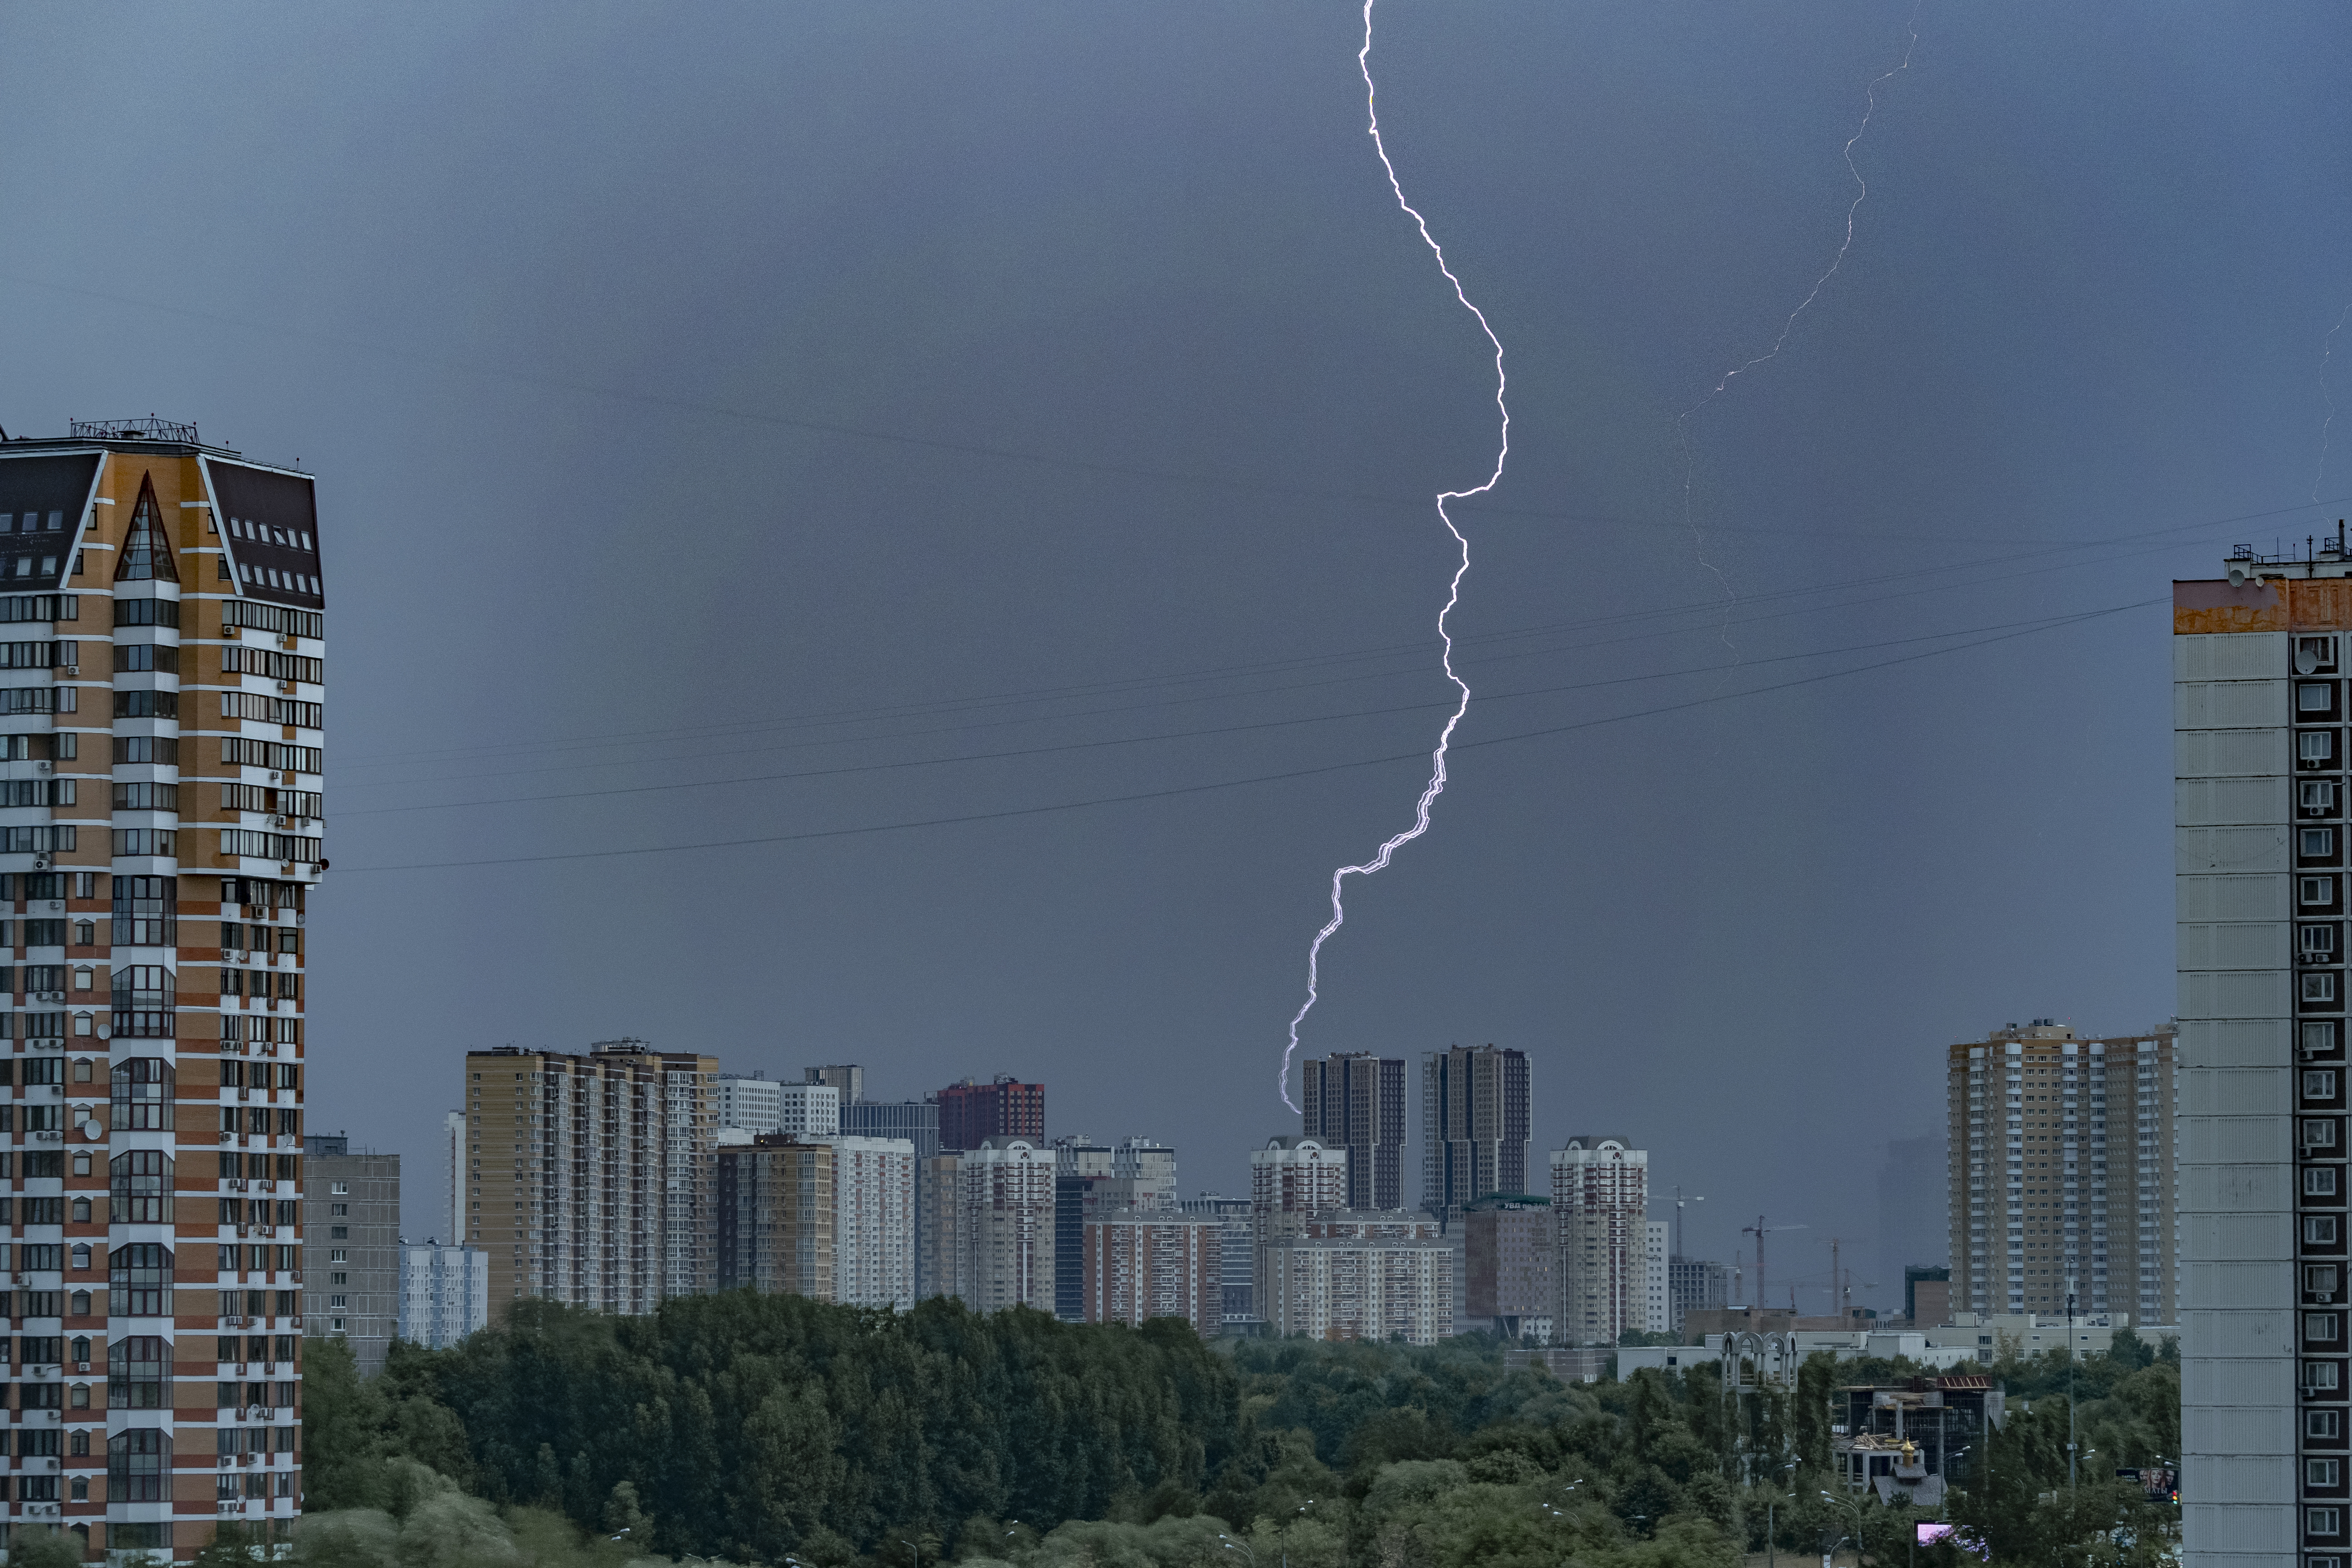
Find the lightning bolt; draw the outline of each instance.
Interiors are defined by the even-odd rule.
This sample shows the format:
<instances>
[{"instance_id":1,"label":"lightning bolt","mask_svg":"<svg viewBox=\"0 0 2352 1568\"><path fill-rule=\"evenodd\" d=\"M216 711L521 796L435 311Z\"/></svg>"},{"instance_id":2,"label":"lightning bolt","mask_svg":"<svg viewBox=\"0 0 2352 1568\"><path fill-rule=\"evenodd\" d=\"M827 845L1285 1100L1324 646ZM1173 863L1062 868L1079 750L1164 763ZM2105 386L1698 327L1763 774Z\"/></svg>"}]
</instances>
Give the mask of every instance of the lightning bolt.
<instances>
[{"instance_id":1,"label":"lightning bolt","mask_svg":"<svg viewBox=\"0 0 2352 1568\"><path fill-rule=\"evenodd\" d=\"M1460 552L1437 622L1444 676L1458 689L1459 700L1444 726L1431 756L1432 774L1419 798L1412 826L1384 841L1370 861L1337 868L1331 878L1331 916L1309 945L1307 1000L1291 1021L1277 1082L1284 1101L1295 1113L1299 1108L1287 1090L1287 1072L1299 1044L1299 1028L1318 1000L1320 952L1344 922L1343 884L1349 876L1369 876L1385 868L1399 847L1424 835L1430 826L1433 805L1447 783L1447 749L1469 702L1472 691L1452 666L1453 644L1447 622L1458 602L1460 583L1469 568L1469 542L1446 509L1449 502L1487 493L1499 482L1507 458L1510 420L1503 346L1486 316L1469 299L1422 214L1407 201L1383 139L1377 113L1377 89L1369 65L1375 0L1365 0L1362 9L1363 37L1358 59L1367 93L1368 131L1399 207L1411 218L1460 304L1470 313L1493 348L1496 382L1496 401L1500 420L1499 447L1493 470L1484 482L1465 489L1439 491L1435 499L1438 516Z\"/></svg>"},{"instance_id":2,"label":"lightning bolt","mask_svg":"<svg viewBox=\"0 0 2352 1568\"><path fill-rule=\"evenodd\" d=\"M1775 358L1786 345L1797 323L1837 274L1854 240L1858 210L1868 195L1867 183L1854 162L1853 150L1865 134L1875 113L1878 89L1910 68L1919 37L1917 26L1924 0L1916 0L1906 26L1907 41L1898 64L1866 84L1864 114L1842 153L1857 189L1846 216L1843 239L1831 263L1788 317L1769 349L1728 369L1708 392L1676 418L1677 433L1685 454L1685 512L1698 561L1717 579L1729 601L1737 598L1727 578L1707 555L1705 534L1695 521L1693 489L1696 461L1689 437L1689 424L1694 416L1727 391L1735 378ZM1729 639L1727 624L1720 639L1737 662L1739 654Z\"/></svg>"}]
</instances>

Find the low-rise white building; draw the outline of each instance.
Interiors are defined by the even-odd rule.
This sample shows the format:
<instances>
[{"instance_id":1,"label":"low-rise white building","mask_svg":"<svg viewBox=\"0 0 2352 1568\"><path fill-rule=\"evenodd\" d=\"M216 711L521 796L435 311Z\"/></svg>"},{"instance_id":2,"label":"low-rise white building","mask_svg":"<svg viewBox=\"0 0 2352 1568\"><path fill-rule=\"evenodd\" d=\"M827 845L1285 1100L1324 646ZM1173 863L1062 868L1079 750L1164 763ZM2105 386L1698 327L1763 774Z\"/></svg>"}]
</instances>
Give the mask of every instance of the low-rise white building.
<instances>
[{"instance_id":1,"label":"low-rise white building","mask_svg":"<svg viewBox=\"0 0 2352 1568\"><path fill-rule=\"evenodd\" d=\"M397 1337L431 1349L446 1349L488 1325L489 1314L488 1254L482 1248L430 1240L420 1246L404 1241L398 1247Z\"/></svg>"}]
</instances>

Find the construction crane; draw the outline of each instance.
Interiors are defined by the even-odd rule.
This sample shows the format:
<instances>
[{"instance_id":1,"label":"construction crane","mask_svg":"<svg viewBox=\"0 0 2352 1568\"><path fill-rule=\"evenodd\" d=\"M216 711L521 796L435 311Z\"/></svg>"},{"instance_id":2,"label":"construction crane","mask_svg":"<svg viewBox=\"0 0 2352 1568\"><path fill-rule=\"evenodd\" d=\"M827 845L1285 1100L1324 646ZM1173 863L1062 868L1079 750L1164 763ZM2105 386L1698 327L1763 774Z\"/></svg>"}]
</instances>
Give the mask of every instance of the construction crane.
<instances>
[{"instance_id":1,"label":"construction crane","mask_svg":"<svg viewBox=\"0 0 2352 1568\"><path fill-rule=\"evenodd\" d=\"M1766 1286L1765 1236L1770 1233L1808 1228L1802 1225L1776 1226L1766 1226L1764 1215L1759 1214L1756 1226L1741 1227L1740 1234L1755 1236L1757 1251L1755 1300L1759 1308L1763 1308L1766 1300Z\"/></svg>"}]
</instances>

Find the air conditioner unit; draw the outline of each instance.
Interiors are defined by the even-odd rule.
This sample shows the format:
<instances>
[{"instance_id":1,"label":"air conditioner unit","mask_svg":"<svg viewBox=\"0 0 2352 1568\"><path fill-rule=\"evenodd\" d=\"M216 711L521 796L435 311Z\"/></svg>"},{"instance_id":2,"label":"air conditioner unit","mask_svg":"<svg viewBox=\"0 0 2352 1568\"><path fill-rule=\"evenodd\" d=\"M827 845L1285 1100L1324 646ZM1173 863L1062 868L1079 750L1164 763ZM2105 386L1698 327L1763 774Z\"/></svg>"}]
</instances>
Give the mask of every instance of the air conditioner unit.
<instances>
[{"instance_id":1,"label":"air conditioner unit","mask_svg":"<svg viewBox=\"0 0 2352 1568\"><path fill-rule=\"evenodd\" d=\"M78 663L62 667L62 672L67 675L78 677L80 672Z\"/></svg>"},{"instance_id":2,"label":"air conditioner unit","mask_svg":"<svg viewBox=\"0 0 2352 1568\"><path fill-rule=\"evenodd\" d=\"M278 684L278 689L282 693L291 694L297 689L296 682L289 680L280 680Z\"/></svg>"},{"instance_id":3,"label":"air conditioner unit","mask_svg":"<svg viewBox=\"0 0 2352 1568\"><path fill-rule=\"evenodd\" d=\"M85 1361L76 1363L78 1373L86 1374L91 1371L91 1363Z\"/></svg>"},{"instance_id":4,"label":"air conditioner unit","mask_svg":"<svg viewBox=\"0 0 2352 1568\"><path fill-rule=\"evenodd\" d=\"M285 826L288 822L288 817L285 814L273 815L270 820L272 826Z\"/></svg>"},{"instance_id":5,"label":"air conditioner unit","mask_svg":"<svg viewBox=\"0 0 2352 1568\"><path fill-rule=\"evenodd\" d=\"M269 775L269 782L274 784L282 782L283 774L278 771L270 771Z\"/></svg>"},{"instance_id":6,"label":"air conditioner unit","mask_svg":"<svg viewBox=\"0 0 2352 1568\"><path fill-rule=\"evenodd\" d=\"M235 640L240 638L240 627L234 624L224 624L221 628L220 634L224 639Z\"/></svg>"},{"instance_id":7,"label":"air conditioner unit","mask_svg":"<svg viewBox=\"0 0 2352 1568\"><path fill-rule=\"evenodd\" d=\"M36 763L36 773L49 773L52 764L47 761L40 761Z\"/></svg>"},{"instance_id":8,"label":"air conditioner unit","mask_svg":"<svg viewBox=\"0 0 2352 1568\"><path fill-rule=\"evenodd\" d=\"M37 854L34 858L33 866L35 870L47 870L50 864L49 857L42 854Z\"/></svg>"},{"instance_id":9,"label":"air conditioner unit","mask_svg":"<svg viewBox=\"0 0 2352 1568\"><path fill-rule=\"evenodd\" d=\"M250 1226L246 1225L238 1225L236 1228L236 1235L241 1238L247 1237L250 1233Z\"/></svg>"},{"instance_id":10,"label":"air conditioner unit","mask_svg":"<svg viewBox=\"0 0 2352 1568\"><path fill-rule=\"evenodd\" d=\"M60 1459L54 1458L46 1460L46 1469L52 1471L60 1470Z\"/></svg>"}]
</instances>

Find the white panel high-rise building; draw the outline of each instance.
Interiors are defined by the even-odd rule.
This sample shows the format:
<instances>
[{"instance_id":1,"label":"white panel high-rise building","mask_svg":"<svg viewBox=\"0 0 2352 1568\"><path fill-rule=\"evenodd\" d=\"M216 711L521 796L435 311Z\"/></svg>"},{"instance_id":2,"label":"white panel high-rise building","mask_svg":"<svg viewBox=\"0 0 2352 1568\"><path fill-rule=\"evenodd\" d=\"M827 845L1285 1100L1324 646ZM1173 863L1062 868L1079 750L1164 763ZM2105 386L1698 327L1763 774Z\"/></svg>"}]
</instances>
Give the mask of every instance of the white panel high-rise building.
<instances>
[{"instance_id":1,"label":"white panel high-rise building","mask_svg":"<svg viewBox=\"0 0 2352 1568\"><path fill-rule=\"evenodd\" d=\"M432 1350L446 1349L488 1325L489 1313L488 1255L484 1248L430 1241L421 1246L403 1241L398 1247L398 1335L402 1339Z\"/></svg>"},{"instance_id":2,"label":"white panel high-rise building","mask_svg":"<svg viewBox=\"0 0 2352 1568\"><path fill-rule=\"evenodd\" d=\"M1344 1145L1327 1145L1316 1138L1281 1134L1251 1153L1251 1218L1254 1239L1253 1279L1257 1285L1261 1315L1265 1309L1269 1247L1305 1234L1307 1222L1317 1213L1346 1207L1349 1190L1348 1151Z\"/></svg>"},{"instance_id":3,"label":"white panel high-rise building","mask_svg":"<svg viewBox=\"0 0 2352 1568\"><path fill-rule=\"evenodd\" d=\"M990 1136L978 1148L953 1154L954 1206L950 1216L955 1284L951 1291L973 1310L984 1312L1019 1305L1051 1313L1055 1309L1055 1162L1053 1149L1020 1137Z\"/></svg>"},{"instance_id":4,"label":"white panel high-rise building","mask_svg":"<svg viewBox=\"0 0 2352 1568\"><path fill-rule=\"evenodd\" d=\"M1669 1283L1671 1223L1662 1220L1646 1221L1642 1288L1635 1326L1643 1331L1653 1333L1671 1332L1674 1327Z\"/></svg>"},{"instance_id":5,"label":"white panel high-rise building","mask_svg":"<svg viewBox=\"0 0 2352 1568\"><path fill-rule=\"evenodd\" d=\"M2330 548L2299 560L2259 557L2242 547L2227 563L2227 578L2173 584L2179 1099L2178 1161L2182 1368L2183 1561L2186 1568L2340 1567L2351 1547L2347 1476L2345 1080L2347 653L2352 620L2352 571L2340 533Z\"/></svg>"},{"instance_id":6,"label":"white panel high-rise building","mask_svg":"<svg viewBox=\"0 0 2352 1568\"><path fill-rule=\"evenodd\" d=\"M916 1299L915 1146L908 1140L834 1136L821 1140L835 1150L834 1190L836 1213L835 1235L835 1301L848 1305L910 1309Z\"/></svg>"},{"instance_id":7,"label":"white panel high-rise building","mask_svg":"<svg viewBox=\"0 0 2352 1568\"><path fill-rule=\"evenodd\" d=\"M763 1073L742 1074L730 1071L719 1074L719 1126L736 1127L753 1134L781 1131L784 1109L780 1095L784 1086Z\"/></svg>"},{"instance_id":8,"label":"white panel high-rise building","mask_svg":"<svg viewBox=\"0 0 2352 1568\"><path fill-rule=\"evenodd\" d=\"M779 1085L778 1100L779 1131L799 1138L832 1138L839 1133L841 1100L838 1089L826 1084L803 1083Z\"/></svg>"},{"instance_id":9,"label":"white panel high-rise building","mask_svg":"<svg viewBox=\"0 0 2352 1568\"><path fill-rule=\"evenodd\" d=\"M1554 1325L1554 1343L1569 1345L1612 1345L1625 1331L1642 1326L1651 1246L1646 1194L1647 1153L1615 1137L1573 1137L1550 1155L1552 1211L1559 1227L1560 1308Z\"/></svg>"}]
</instances>

